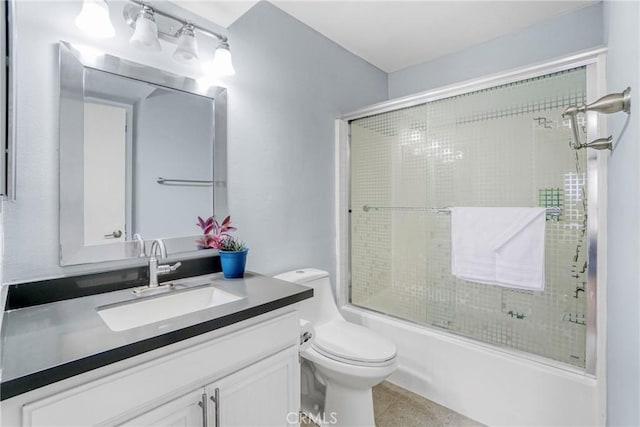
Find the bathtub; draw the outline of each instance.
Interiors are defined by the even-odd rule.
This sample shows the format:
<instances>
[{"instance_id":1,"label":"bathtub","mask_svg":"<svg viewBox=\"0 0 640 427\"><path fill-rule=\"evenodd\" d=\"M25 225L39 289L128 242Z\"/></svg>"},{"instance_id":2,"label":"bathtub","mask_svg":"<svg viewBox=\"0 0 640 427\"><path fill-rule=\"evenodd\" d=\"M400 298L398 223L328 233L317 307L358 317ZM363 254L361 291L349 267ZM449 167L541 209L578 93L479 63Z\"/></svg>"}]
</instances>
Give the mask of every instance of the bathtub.
<instances>
[{"instance_id":1,"label":"bathtub","mask_svg":"<svg viewBox=\"0 0 640 427\"><path fill-rule=\"evenodd\" d=\"M341 310L346 319L376 331L394 342L398 348L399 358L398 370L390 377L389 381L470 418L488 425L503 426L589 426L604 425L604 408L598 398L598 385L595 378L569 366L529 354L502 349L349 305L344 305Z\"/></svg>"}]
</instances>

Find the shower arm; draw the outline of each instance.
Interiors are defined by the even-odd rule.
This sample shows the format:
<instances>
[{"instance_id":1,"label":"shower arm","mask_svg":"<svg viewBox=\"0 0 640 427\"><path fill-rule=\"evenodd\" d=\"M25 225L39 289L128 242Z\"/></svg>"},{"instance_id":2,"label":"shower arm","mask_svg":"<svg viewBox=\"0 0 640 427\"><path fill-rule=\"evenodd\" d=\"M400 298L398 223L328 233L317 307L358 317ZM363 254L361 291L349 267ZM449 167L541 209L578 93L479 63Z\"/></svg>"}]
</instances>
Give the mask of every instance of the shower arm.
<instances>
[{"instance_id":1,"label":"shower arm","mask_svg":"<svg viewBox=\"0 0 640 427\"><path fill-rule=\"evenodd\" d=\"M572 146L575 150L582 148L582 146L579 135L578 128L578 122L577 118L578 108L577 106L569 106L565 111L562 116L563 118L569 115L571 122L571 126L573 134L573 142Z\"/></svg>"},{"instance_id":2,"label":"shower arm","mask_svg":"<svg viewBox=\"0 0 640 427\"><path fill-rule=\"evenodd\" d=\"M578 125L577 114L582 113L584 114L589 111L593 111L604 114L610 114L622 111L630 115L630 107L631 99L630 94L631 88L627 87L623 92L611 94L607 95L588 105L579 106L570 106L563 113L562 117L570 116L574 140L572 145L573 149L590 148L601 150L605 149L612 150L612 136L597 139L588 143L582 143L578 131Z\"/></svg>"}]
</instances>

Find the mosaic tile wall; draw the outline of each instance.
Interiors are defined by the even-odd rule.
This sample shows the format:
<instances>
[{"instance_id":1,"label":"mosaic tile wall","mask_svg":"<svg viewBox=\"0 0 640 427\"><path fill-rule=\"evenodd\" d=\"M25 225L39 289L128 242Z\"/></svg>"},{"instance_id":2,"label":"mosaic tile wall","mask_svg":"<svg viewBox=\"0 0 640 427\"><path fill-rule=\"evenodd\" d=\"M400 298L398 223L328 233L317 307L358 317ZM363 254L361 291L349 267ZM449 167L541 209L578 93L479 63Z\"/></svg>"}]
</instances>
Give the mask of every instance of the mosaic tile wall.
<instances>
[{"instance_id":1,"label":"mosaic tile wall","mask_svg":"<svg viewBox=\"0 0 640 427\"><path fill-rule=\"evenodd\" d=\"M532 353L579 367L585 367L586 197L586 150L575 151L570 146L571 135L570 122L560 117L566 106L585 103L585 69L579 68L351 121L351 300L353 304L492 344ZM452 277L450 265L450 215L421 208L447 206L561 206L562 216L546 218L546 284L543 292L523 291L465 281Z\"/></svg>"}]
</instances>

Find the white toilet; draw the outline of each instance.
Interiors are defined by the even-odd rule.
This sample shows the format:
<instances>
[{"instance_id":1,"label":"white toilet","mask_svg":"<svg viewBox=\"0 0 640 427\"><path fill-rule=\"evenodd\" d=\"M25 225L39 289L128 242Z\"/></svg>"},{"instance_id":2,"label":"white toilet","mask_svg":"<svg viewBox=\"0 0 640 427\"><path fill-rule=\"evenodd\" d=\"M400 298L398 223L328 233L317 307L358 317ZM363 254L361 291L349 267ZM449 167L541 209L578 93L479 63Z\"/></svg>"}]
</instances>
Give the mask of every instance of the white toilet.
<instances>
[{"instance_id":1,"label":"white toilet","mask_svg":"<svg viewBox=\"0 0 640 427\"><path fill-rule=\"evenodd\" d=\"M373 402L371 389L390 375L397 368L397 353L395 345L389 340L362 326L347 322L339 312L332 294L328 273L317 269L306 268L277 275L275 278L311 287L314 291L314 297L301 303L300 317L311 322L315 328L315 336L310 347L300 352L307 363L303 363L303 367L311 368L312 372L302 372L303 381L318 376L325 389L323 404L311 409L303 408L311 413L312 420L318 417L314 410L324 407L324 416L319 421L326 425L357 427L361 426L371 427L375 426L374 419ZM302 391L304 395L306 388L303 383Z\"/></svg>"}]
</instances>

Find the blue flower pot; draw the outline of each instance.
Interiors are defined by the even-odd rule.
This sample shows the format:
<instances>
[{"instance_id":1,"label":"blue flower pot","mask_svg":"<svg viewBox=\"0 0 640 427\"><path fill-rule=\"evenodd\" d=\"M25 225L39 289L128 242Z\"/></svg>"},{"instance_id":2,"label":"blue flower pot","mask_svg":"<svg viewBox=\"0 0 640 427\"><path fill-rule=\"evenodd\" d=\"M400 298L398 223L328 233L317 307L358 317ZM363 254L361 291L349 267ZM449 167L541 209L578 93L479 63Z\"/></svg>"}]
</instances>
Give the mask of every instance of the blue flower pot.
<instances>
[{"instance_id":1,"label":"blue flower pot","mask_svg":"<svg viewBox=\"0 0 640 427\"><path fill-rule=\"evenodd\" d=\"M242 278L244 275L248 250L248 248L242 251L219 251L223 274L225 278Z\"/></svg>"}]
</instances>

